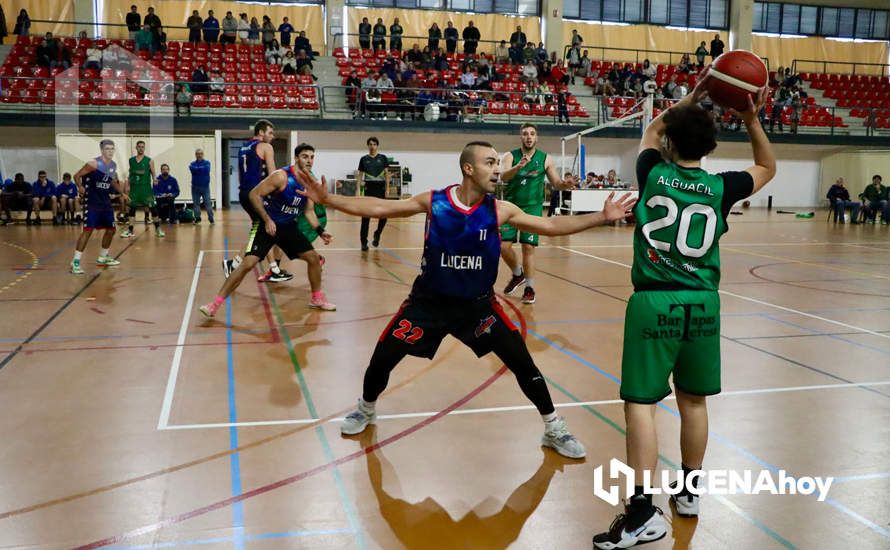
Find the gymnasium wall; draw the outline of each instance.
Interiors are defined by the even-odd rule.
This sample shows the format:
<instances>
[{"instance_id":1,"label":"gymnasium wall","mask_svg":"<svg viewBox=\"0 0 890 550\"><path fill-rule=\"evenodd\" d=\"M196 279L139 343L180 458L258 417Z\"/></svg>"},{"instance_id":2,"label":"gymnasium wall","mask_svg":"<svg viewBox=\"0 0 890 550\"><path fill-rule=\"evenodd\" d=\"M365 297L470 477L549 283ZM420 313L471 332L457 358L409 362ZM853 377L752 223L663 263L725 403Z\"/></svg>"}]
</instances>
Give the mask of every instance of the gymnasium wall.
<instances>
[{"instance_id":1,"label":"gymnasium wall","mask_svg":"<svg viewBox=\"0 0 890 550\"><path fill-rule=\"evenodd\" d=\"M151 3L164 25L172 25L185 26L187 20L194 10L198 10L202 18L206 17L208 9L214 10L214 15L221 23L227 11L232 11L237 20L240 12L248 13L248 20L255 16L261 25L263 15L268 15L277 29L285 16L289 17L291 23L297 31L305 30L314 49L321 52L324 48L323 6L301 6L275 5L214 0L165 0ZM105 0L102 18L103 22L123 24L132 4L136 4L139 8L139 12L144 18L149 3L130 0ZM165 29L170 40L186 40L188 36L188 29ZM111 38L127 38L126 27L110 27L105 30Z\"/></svg>"},{"instance_id":2,"label":"gymnasium wall","mask_svg":"<svg viewBox=\"0 0 890 550\"><path fill-rule=\"evenodd\" d=\"M457 161L460 150L467 141L477 139L490 141L501 155L518 146L518 138L511 135L480 135L392 133L377 135L381 142L380 151L392 157L409 168L413 176L411 191L414 194L460 182L460 172ZM767 196L773 195L773 206L791 207L820 206L824 192L820 189L822 158L837 148L788 145L777 148L778 170L777 177L766 188L751 199L753 206L767 206ZM298 140L310 142L317 147L315 171L331 180L342 179L356 170L360 157L367 153L364 141L371 135L364 133L305 131L298 134ZM614 168L621 179L634 182L638 140L621 139L585 139L587 170L600 174ZM749 143L720 143L717 153L705 159L703 167L713 172L744 169L751 165L751 152ZM547 137L540 140L540 148L555 156L559 168L560 142L558 138ZM567 145L567 151L573 155L573 149Z\"/></svg>"},{"instance_id":3,"label":"gymnasium wall","mask_svg":"<svg viewBox=\"0 0 890 550\"><path fill-rule=\"evenodd\" d=\"M587 46L608 46L612 48L644 49L693 53L701 41L705 41L707 48L716 31L704 31L682 30L649 25L607 25L570 20L563 20L563 43L570 44L572 30L576 28ZM769 59L771 70L790 65L794 59L812 59L830 61L850 61L888 65L888 42L852 42L832 40L818 37L782 38L754 34L753 39L753 48L756 53ZM594 48L589 53L592 58L619 61L636 61L636 52L604 51ZM669 61L667 54L644 54L654 63L665 63ZM827 72L852 72L852 66L842 65L831 65ZM880 74L880 67L857 67L857 72L863 74ZM809 66L798 69L802 71L821 71L821 67ZM728 34L724 31L719 33L723 41L728 43Z\"/></svg>"},{"instance_id":4,"label":"gymnasium wall","mask_svg":"<svg viewBox=\"0 0 890 550\"><path fill-rule=\"evenodd\" d=\"M74 20L74 0L11 0L3 2L3 8L6 19L7 31L11 37L17 17L21 9L26 9L31 19L56 20ZM58 24L36 23L32 21L31 30L32 35L38 34L42 35L49 31L55 35L70 36L74 35L74 26L69 24Z\"/></svg>"},{"instance_id":5,"label":"gymnasium wall","mask_svg":"<svg viewBox=\"0 0 890 550\"><path fill-rule=\"evenodd\" d=\"M445 28L448 21L451 21L460 34L469 21L473 21L474 25L480 29L481 40L508 40L517 26L521 26L529 41L541 42L541 32L540 17L531 17L423 10L348 7L348 32L352 34L356 33L363 17L367 17L373 26L378 17L382 18L388 29L395 17L399 17L405 35L422 36L424 40L403 38L403 48L408 49L417 41L422 49L426 44L427 33L433 22L437 23L441 29ZM478 51L492 52L495 45L482 42ZM350 37L350 47L358 47L358 37ZM444 40L439 45L444 49ZM458 51L462 51L461 41Z\"/></svg>"},{"instance_id":6,"label":"gymnasium wall","mask_svg":"<svg viewBox=\"0 0 890 550\"><path fill-rule=\"evenodd\" d=\"M843 176L846 181L846 186L853 199L870 183L873 175L877 174L882 176L884 185L890 184L890 151L882 150L872 151L848 151L836 153L828 156L822 161L822 174L819 191L819 196L824 197L828 189L838 177Z\"/></svg>"}]
</instances>

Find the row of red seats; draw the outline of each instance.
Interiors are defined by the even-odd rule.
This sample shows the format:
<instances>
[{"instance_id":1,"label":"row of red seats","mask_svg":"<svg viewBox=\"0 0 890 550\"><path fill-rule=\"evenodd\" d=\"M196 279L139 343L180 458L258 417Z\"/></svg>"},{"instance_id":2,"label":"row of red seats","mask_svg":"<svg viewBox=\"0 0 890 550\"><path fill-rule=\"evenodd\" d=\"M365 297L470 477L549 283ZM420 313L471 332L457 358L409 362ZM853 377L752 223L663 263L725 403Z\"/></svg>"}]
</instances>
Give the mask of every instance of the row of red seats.
<instances>
[{"instance_id":1,"label":"row of red seats","mask_svg":"<svg viewBox=\"0 0 890 550\"><path fill-rule=\"evenodd\" d=\"M1 96L0 102L10 104L21 103L25 104L68 105L78 104L100 106L129 106L133 107L166 106L172 105L172 94L147 94L143 97L138 93L130 91L76 91L78 92L27 89ZM217 95L195 94L193 98L193 107L261 109L269 108L282 109L300 109L317 111L320 107L317 98L291 94L271 95Z\"/></svg>"}]
</instances>

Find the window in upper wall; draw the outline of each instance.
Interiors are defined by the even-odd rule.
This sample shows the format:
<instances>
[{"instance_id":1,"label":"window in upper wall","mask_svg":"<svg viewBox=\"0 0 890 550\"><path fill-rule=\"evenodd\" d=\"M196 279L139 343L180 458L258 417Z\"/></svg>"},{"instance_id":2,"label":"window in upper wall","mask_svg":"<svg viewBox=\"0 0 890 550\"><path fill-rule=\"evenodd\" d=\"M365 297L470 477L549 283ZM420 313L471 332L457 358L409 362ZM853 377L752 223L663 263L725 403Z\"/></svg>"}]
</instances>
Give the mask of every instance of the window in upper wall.
<instances>
[{"instance_id":1,"label":"window in upper wall","mask_svg":"<svg viewBox=\"0 0 890 550\"><path fill-rule=\"evenodd\" d=\"M813 6L801 6L799 34L808 35L816 34L818 27L818 19L819 11L817 7Z\"/></svg>"},{"instance_id":2,"label":"window in upper wall","mask_svg":"<svg viewBox=\"0 0 890 550\"><path fill-rule=\"evenodd\" d=\"M352 6L387 7L396 7L410 9L430 9L456 11L465 11L481 13L496 13L510 15L540 15L540 0L346 0L346 4Z\"/></svg>"},{"instance_id":3,"label":"window in upper wall","mask_svg":"<svg viewBox=\"0 0 890 550\"><path fill-rule=\"evenodd\" d=\"M781 19L780 28L782 34L800 34L800 16L801 6L794 4L781 4Z\"/></svg>"},{"instance_id":4,"label":"window in upper wall","mask_svg":"<svg viewBox=\"0 0 890 550\"><path fill-rule=\"evenodd\" d=\"M728 29L728 16L729 0L563 0L563 18L596 21L631 23L647 23L657 25L721 29Z\"/></svg>"},{"instance_id":5,"label":"window in upper wall","mask_svg":"<svg viewBox=\"0 0 890 550\"><path fill-rule=\"evenodd\" d=\"M888 25L890 18L890 11L865 8L851 8L840 6L814 6L775 2L754 2L753 30L759 32L850 38L887 40L890 36Z\"/></svg>"}]
</instances>

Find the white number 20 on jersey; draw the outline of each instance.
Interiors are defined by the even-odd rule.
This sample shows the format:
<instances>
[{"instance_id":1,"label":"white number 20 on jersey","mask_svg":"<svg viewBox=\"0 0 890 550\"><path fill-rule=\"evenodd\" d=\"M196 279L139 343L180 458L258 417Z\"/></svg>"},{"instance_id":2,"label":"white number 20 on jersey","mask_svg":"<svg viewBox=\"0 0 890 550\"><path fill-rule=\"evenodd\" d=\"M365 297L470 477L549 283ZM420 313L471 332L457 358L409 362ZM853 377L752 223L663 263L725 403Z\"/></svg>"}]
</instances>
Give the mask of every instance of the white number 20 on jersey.
<instances>
[{"instance_id":1,"label":"white number 20 on jersey","mask_svg":"<svg viewBox=\"0 0 890 550\"><path fill-rule=\"evenodd\" d=\"M717 223L717 216L711 205L694 203L686 206L679 214L679 227L677 231L675 244L678 251L686 257L697 258L704 256L713 244L715 238ZM657 230L672 226L678 219L678 207L675 201L669 197L661 195L657 195L650 198L645 204L649 208L660 206L666 209L665 215L646 224L642 228L642 233L652 247L660 251L670 252L672 248L672 243L651 238L651 233ZM697 215L705 216L706 221L701 246L693 247L688 244L689 231L692 218Z\"/></svg>"}]
</instances>

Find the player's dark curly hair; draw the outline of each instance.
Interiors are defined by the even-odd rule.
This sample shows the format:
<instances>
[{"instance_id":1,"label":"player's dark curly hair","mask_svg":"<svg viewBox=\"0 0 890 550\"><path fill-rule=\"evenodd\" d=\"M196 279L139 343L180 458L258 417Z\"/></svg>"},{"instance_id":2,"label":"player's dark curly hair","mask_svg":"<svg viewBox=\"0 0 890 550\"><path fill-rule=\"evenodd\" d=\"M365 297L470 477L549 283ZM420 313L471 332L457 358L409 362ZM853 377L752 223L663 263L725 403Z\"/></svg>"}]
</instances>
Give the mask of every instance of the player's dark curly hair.
<instances>
[{"instance_id":1,"label":"player's dark curly hair","mask_svg":"<svg viewBox=\"0 0 890 550\"><path fill-rule=\"evenodd\" d=\"M301 143L294 149L294 156L297 157L304 151L310 151L315 152L315 147L307 143Z\"/></svg>"},{"instance_id":2,"label":"player's dark curly hair","mask_svg":"<svg viewBox=\"0 0 890 550\"><path fill-rule=\"evenodd\" d=\"M698 160L707 155L715 149L717 145L715 137L716 129L712 114L696 104L682 107L674 107L665 112L664 121L666 128L666 135L680 158L684 160Z\"/></svg>"}]
</instances>

